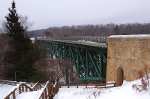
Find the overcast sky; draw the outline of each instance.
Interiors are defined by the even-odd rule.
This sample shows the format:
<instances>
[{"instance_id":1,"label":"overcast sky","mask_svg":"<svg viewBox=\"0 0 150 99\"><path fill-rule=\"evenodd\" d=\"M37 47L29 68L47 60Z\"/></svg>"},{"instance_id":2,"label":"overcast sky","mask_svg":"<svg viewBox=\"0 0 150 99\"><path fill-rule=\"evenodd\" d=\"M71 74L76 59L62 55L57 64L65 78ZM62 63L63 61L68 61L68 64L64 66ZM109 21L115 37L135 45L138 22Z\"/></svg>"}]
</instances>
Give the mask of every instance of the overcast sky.
<instances>
[{"instance_id":1,"label":"overcast sky","mask_svg":"<svg viewBox=\"0 0 150 99\"><path fill-rule=\"evenodd\" d=\"M34 25L29 29L38 29L50 27L55 26L72 25L93 24L97 24L118 23L136 23L134 22L142 23L146 23L150 22L150 0L15 0L18 13L22 15L26 16L30 19L27 20L29 21ZM3 19L4 21L4 16L6 16L8 12L8 7L12 6L11 5L11 1L13 0L0 0L0 25Z\"/></svg>"}]
</instances>

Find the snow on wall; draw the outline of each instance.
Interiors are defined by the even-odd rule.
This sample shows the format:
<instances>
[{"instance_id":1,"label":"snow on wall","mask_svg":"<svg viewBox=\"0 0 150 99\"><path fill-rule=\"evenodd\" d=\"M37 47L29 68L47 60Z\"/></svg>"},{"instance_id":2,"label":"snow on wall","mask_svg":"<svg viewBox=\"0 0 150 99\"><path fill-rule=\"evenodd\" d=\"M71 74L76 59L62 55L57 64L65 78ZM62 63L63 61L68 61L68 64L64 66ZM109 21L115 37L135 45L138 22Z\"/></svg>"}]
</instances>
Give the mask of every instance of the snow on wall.
<instances>
[{"instance_id":1,"label":"snow on wall","mask_svg":"<svg viewBox=\"0 0 150 99\"><path fill-rule=\"evenodd\" d=\"M150 35L148 34L138 34L136 35L112 35L107 38L150 38Z\"/></svg>"}]
</instances>

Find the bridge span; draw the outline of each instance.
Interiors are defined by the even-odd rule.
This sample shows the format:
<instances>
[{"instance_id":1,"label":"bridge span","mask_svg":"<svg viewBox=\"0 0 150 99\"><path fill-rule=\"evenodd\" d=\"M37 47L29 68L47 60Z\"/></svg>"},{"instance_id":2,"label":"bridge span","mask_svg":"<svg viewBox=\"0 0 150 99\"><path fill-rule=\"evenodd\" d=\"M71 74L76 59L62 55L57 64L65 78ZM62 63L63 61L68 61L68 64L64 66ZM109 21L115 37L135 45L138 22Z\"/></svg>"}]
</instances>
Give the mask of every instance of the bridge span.
<instances>
[{"instance_id":1,"label":"bridge span","mask_svg":"<svg viewBox=\"0 0 150 99\"><path fill-rule=\"evenodd\" d=\"M71 61L74 65L76 69L76 71L81 81L105 81L106 79L106 72L107 54L107 47L105 43L101 43L86 41L77 41L63 40L59 40L41 39L37 39L38 43L43 47L41 48L45 48L47 52L48 57L52 59L65 59Z\"/></svg>"}]
</instances>

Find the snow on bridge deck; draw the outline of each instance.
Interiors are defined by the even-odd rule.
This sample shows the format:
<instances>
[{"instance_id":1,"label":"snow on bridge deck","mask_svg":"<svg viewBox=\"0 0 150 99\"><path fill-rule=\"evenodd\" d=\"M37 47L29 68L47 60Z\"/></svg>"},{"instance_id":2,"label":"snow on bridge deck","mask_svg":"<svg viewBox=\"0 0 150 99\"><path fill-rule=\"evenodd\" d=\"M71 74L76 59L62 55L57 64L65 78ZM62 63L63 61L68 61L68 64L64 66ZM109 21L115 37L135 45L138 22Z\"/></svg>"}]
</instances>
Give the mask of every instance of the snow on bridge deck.
<instances>
[{"instance_id":1,"label":"snow on bridge deck","mask_svg":"<svg viewBox=\"0 0 150 99\"><path fill-rule=\"evenodd\" d=\"M56 42L68 44L81 45L89 46L94 47L106 47L106 43L102 43L89 41L81 40L76 41L68 40L55 40L44 38L39 38L36 40L47 41L52 42Z\"/></svg>"}]
</instances>

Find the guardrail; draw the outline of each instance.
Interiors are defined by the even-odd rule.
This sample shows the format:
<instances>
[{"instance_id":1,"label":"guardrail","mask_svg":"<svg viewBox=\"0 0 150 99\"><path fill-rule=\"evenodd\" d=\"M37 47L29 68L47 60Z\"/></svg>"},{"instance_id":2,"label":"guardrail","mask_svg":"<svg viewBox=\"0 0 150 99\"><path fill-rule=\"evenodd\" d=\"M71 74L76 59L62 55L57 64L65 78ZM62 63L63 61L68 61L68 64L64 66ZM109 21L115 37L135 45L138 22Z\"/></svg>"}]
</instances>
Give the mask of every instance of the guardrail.
<instances>
[{"instance_id":1,"label":"guardrail","mask_svg":"<svg viewBox=\"0 0 150 99\"><path fill-rule=\"evenodd\" d=\"M14 90L7 95L4 99L16 99L16 95L17 89L16 87Z\"/></svg>"},{"instance_id":2,"label":"guardrail","mask_svg":"<svg viewBox=\"0 0 150 99\"><path fill-rule=\"evenodd\" d=\"M32 88L31 86L32 90L32 91L36 91L42 88L42 84L39 83L39 80L37 83L36 82Z\"/></svg>"},{"instance_id":3,"label":"guardrail","mask_svg":"<svg viewBox=\"0 0 150 99\"><path fill-rule=\"evenodd\" d=\"M23 92L37 91L38 90L42 88L42 85L38 82L32 87L28 86L26 83L22 83L16 88L7 95L4 99L16 99L16 95L21 94Z\"/></svg>"},{"instance_id":4,"label":"guardrail","mask_svg":"<svg viewBox=\"0 0 150 99\"><path fill-rule=\"evenodd\" d=\"M41 94L40 95L39 99L53 99L54 95L58 92L59 88L63 87L63 85L58 85L57 83L53 84L51 84L48 82L47 82L44 87ZM97 88L108 88L115 87L116 84L113 82L108 82L110 83L96 84L76 84L78 85L74 84L73 84L68 87L67 85L68 89L70 86L77 86L77 88L81 86L83 86L87 88L89 87L92 88L90 87Z\"/></svg>"},{"instance_id":5,"label":"guardrail","mask_svg":"<svg viewBox=\"0 0 150 99\"><path fill-rule=\"evenodd\" d=\"M60 88L58 84L56 82L54 85L49 83L49 81L47 81L46 85L45 85L39 98L40 99L53 99L53 96L58 92L59 88Z\"/></svg>"},{"instance_id":6,"label":"guardrail","mask_svg":"<svg viewBox=\"0 0 150 99\"><path fill-rule=\"evenodd\" d=\"M65 85L67 84L61 84L61 87L68 87L69 88L74 86L74 87L78 88L79 87L83 87L88 88L88 87L92 88L90 87L95 88L109 88L117 86L116 85L116 83L114 82L110 82L106 83L99 83L101 84L89 83L84 84L78 83L72 83Z\"/></svg>"},{"instance_id":7,"label":"guardrail","mask_svg":"<svg viewBox=\"0 0 150 99\"><path fill-rule=\"evenodd\" d=\"M16 81L3 80L0 80L0 84L5 84L17 86L16 85L20 83Z\"/></svg>"},{"instance_id":8,"label":"guardrail","mask_svg":"<svg viewBox=\"0 0 150 99\"><path fill-rule=\"evenodd\" d=\"M29 87L27 84L23 83L18 86L19 87L15 89L7 95L4 99L16 99L16 95L21 94L23 92L36 91L40 89L41 89L41 94L39 94L39 98L37 99L53 99L54 95L58 92L59 88L63 87L65 86L66 88L66 85L62 85L62 83L60 87L57 83L53 84L50 84L48 80L43 88L42 89L42 85L38 82L36 84L35 83L33 87ZM114 83L110 82L112 83L95 84L81 84L77 83L75 84L71 84L67 85L68 88L72 86L76 86L78 89L80 86L84 87L89 88L87 87L94 88L107 88L114 87L117 85L113 82Z\"/></svg>"}]
</instances>

